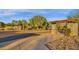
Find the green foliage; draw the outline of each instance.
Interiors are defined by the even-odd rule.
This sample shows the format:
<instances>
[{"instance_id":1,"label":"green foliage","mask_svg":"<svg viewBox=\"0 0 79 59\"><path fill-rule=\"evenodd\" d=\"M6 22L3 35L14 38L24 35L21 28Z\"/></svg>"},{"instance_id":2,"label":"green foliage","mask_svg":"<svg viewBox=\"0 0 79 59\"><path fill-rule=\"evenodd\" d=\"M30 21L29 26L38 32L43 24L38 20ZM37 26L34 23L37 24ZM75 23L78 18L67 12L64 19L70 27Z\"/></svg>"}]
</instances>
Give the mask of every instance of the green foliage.
<instances>
[{"instance_id":1,"label":"green foliage","mask_svg":"<svg viewBox=\"0 0 79 59\"><path fill-rule=\"evenodd\" d=\"M29 21L32 28L37 29L42 29L40 28L45 29L46 29L46 28L48 24L48 23L45 17L41 16L36 16L32 17Z\"/></svg>"},{"instance_id":2,"label":"green foliage","mask_svg":"<svg viewBox=\"0 0 79 59\"><path fill-rule=\"evenodd\" d=\"M18 21L14 20L12 20L12 26L14 26L18 25Z\"/></svg>"},{"instance_id":3,"label":"green foliage","mask_svg":"<svg viewBox=\"0 0 79 59\"><path fill-rule=\"evenodd\" d=\"M5 27L5 23L4 22L0 22L0 27Z\"/></svg>"},{"instance_id":4,"label":"green foliage","mask_svg":"<svg viewBox=\"0 0 79 59\"><path fill-rule=\"evenodd\" d=\"M44 30L49 29L53 28L52 27L51 25L53 25L51 23L47 22L46 18L42 16L35 16L30 19L29 20L28 24L27 21L23 19L16 20L12 20L12 22L11 23L7 23L5 24L1 22L1 24L0 24L3 28L5 26L7 27L5 28L10 27L14 30L16 30L18 27L18 30L22 30L31 29L46 29Z\"/></svg>"},{"instance_id":5,"label":"green foliage","mask_svg":"<svg viewBox=\"0 0 79 59\"><path fill-rule=\"evenodd\" d=\"M12 23L7 23L6 26L12 26Z\"/></svg>"},{"instance_id":6,"label":"green foliage","mask_svg":"<svg viewBox=\"0 0 79 59\"><path fill-rule=\"evenodd\" d=\"M53 29L52 28L52 24L51 23L47 23L47 27L45 27L49 30Z\"/></svg>"},{"instance_id":7,"label":"green foliage","mask_svg":"<svg viewBox=\"0 0 79 59\"><path fill-rule=\"evenodd\" d=\"M18 25L21 26L21 30L25 30L27 24L26 20L21 19L21 20L18 21Z\"/></svg>"},{"instance_id":8,"label":"green foliage","mask_svg":"<svg viewBox=\"0 0 79 59\"><path fill-rule=\"evenodd\" d=\"M71 32L72 31L68 28L67 28L66 24L63 28L64 34L67 36L69 36Z\"/></svg>"},{"instance_id":9,"label":"green foliage","mask_svg":"<svg viewBox=\"0 0 79 59\"><path fill-rule=\"evenodd\" d=\"M67 18L68 20L72 20L74 18L72 16L68 16Z\"/></svg>"},{"instance_id":10,"label":"green foliage","mask_svg":"<svg viewBox=\"0 0 79 59\"><path fill-rule=\"evenodd\" d=\"M57 26L57 30L61 33L62 33L66 36L69 36L71 32L71 31L67 26L67 24L62 27L60 26Z\"/></svg>"},{"instance_id":11,"label":"green foliage","mask_svg":"<svg viewBox=\"0 0 79 59\"><path fill-rule=\"evenodd\" d=\"M76 20L77 23L79 23L79 13L76 13L67 17L68 20L74 20L72 19Z\"/></svg>"},{"instance_id":12,"label":"green foliage","mask_svg":"<svg viewBox=\"0 0 79 59\"><path fill-rule=\"evenodd\" d=\"M72 16L72 17L79 20L79 14L77 13Z\"/></svg>"}]
</instances>

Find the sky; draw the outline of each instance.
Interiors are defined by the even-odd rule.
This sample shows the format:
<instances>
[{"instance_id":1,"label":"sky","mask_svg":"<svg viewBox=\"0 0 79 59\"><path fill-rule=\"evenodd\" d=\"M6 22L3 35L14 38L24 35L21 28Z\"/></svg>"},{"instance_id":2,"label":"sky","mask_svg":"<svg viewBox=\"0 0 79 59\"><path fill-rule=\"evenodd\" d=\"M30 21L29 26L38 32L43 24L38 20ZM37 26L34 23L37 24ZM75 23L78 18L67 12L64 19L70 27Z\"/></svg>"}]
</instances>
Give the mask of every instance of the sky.
<instances>
[{"instance_id":1,"label":"sky","mask_svg":"<svg viewBox=\"0 0 79 59\"><path fill-rule=\"evenodd\" d=\"M63 20L66 19L68 15L69 16L71 14L75 13L77 11L79 11L79 10L71 9L0 9L0 21L8 23L12 21L12 20L16 20L23 19L27 21L30 21L28 20L34 16L38 16L36 15L40 16L44 16L48 21Z\"/></svg>"}]
</instances>

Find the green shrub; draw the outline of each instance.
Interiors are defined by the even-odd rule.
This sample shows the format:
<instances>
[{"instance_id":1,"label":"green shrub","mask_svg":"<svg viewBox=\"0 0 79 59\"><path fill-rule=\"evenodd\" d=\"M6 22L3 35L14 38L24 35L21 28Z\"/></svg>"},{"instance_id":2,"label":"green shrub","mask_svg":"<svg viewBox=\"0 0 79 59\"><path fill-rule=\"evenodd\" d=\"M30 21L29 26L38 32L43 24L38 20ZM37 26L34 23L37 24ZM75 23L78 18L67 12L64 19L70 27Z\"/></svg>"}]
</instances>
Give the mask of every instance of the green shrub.
<instances>
[{"instance_id":1,"label":"green shrub","mask_svg":"<svg viewBox=\"0 0 79 59\"><path fill-rule=\"evenodd\" d=\"M68 25L65 25L62 27L58 25L57 28L58 32L59 32L67 36L69 36L71 32L71 30L66 26Z\"/></svg>"}]
</instances>

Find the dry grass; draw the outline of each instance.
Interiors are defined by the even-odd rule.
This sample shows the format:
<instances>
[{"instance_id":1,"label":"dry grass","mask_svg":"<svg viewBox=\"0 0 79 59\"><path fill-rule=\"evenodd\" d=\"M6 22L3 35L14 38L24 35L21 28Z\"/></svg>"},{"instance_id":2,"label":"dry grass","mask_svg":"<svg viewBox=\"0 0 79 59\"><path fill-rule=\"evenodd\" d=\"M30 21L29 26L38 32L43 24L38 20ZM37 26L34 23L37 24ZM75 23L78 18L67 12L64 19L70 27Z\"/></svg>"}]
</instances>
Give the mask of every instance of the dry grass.
<instances>
[{"instance_id":1,"label":"dry grass","mask_svg":"<svg viewBox=\"0 0 79 59\"><path fill-rule=\"evenodd\" d=\"M54 49L61 50L78 50L79 48L79 37L77 36L71 36L67 37L69 36L66 36L62 37L58 39L52 40L52 41L47 43L46 45L49 49L53 50L51 49L56 50Z\"/></svg>"}]
</instances>

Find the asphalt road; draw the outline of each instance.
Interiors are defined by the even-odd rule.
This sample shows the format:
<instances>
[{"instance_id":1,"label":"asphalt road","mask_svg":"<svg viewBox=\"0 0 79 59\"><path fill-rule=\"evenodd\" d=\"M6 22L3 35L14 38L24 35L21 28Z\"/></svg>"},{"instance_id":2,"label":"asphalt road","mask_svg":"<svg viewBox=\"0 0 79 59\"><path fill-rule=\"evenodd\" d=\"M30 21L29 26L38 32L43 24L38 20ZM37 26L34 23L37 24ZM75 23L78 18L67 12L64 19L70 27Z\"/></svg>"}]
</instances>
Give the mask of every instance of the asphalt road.
<instances>
[{"instance_id":1,"label":"asphalt road","mask_svg":"<svg viewBox=\"0 0 79 59\"><path fill-rule=\"evenodd\" d=\"M3 47L15 41L20 40L20 39L22 40L22 39L24 39L24 38L28 38L28 37L40 35L35 33L23 33L23 34L16 34L15 32L3 32L3 33L0 33L0 35L4 35L5 37L2 38L0 38L0 47ZM5 35L7 35L5 36ZM13 35L12 34L13 34ZM6 37L7 36L7 37Z\"/></svg>"},{"instance_id":2,"label":"asphalt road","mask_svg":"<svg viewBox=\"0 0 79 59\"><path fill-rule=\"evenodd\" d=\"M44 45L47 44L52 38L52 36L50 35L46 35L42 38L40 38L37 44L33 49L34 50L50 50Z\"/></svg>"},{"instance_id":3,"label":"asphalt road","mask_svg":"<svg viewBox=\"0 0 79 59\"><path fill-rule=\"evenodd\" d=\"M49 34L46 35L45 33L43 36L35 33L25 33L23 34L17 34L15 35L2 38L0 38L0 47L3 47L16 41L19 40L25 39L25 40L29 37L33 36L37 36L33 38L35 39L30 39L30 41L26 43L28 43L26 46L28 46L28 49L33 50L50 50L44 45L51 40L49 39L52 39L52 36ZM8 32L5 34L9 34L10 35ZM40 38L38 38L39 35ZM32 48L29 47L32 46ZM12 32L11 33L12 35ZM14 32L13 31L13 33L14 33ZM34 46L33 47L33 45L34 45ZM27 50L27 49L26 48L26 50Z\"/></svg>"},{"instance_id":4,"label":"asphalt road","mask_svg":"<svg viewBox=\"0 0 79 59\"><path fill-rule=\"evenodd\" d=\"M41 39L36 46L36 47L33 48L33 50L48 50L48 48L44 45L46 44L46 40L45 39Z\"/></svg>"}]
</instances>

